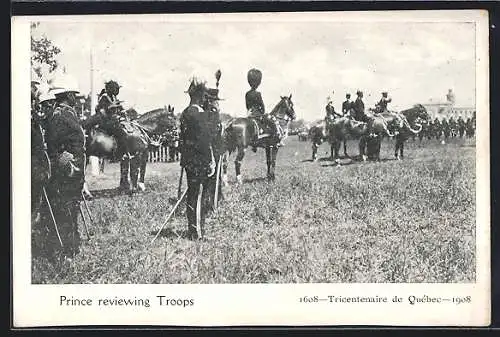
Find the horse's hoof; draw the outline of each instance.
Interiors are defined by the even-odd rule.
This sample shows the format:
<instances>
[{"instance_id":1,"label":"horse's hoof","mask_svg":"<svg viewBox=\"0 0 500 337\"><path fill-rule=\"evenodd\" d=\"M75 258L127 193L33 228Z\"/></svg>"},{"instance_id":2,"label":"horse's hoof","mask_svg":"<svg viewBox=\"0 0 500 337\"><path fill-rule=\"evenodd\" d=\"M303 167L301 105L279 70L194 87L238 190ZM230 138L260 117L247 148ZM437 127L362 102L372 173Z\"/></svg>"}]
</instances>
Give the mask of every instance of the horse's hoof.
<instances>
[{"instance_id":1,"label":"horse's hoof","mask_svg":"<svg viewBox=\"0 0 500 337\"><path fill-rule=\"evenodd\" d=\"M229 185L228 183L228 179L227 174L224 174L222 177L222 182L223 186L227 186Z\"/></svg>"},{"instance_id":2,"label":"horse's hoof","mask_svg":"<svg viewBox=\"0 0 500 337\"><path fill-rule=\"evenodd\" d=\"M144 192L146 188L145 189L145 184L141 182L139 183L138 184L138 189L143 192Z\"/></svg>"},{"instance_id":3,"label":"horse's hoof","mask_svg":"<svg viewBox=\"0 0 500 337\"><path fill-rule=\"evenodd\" d=\"M237 183L240 184L244 183L243 182L243 180L241 175L237 175L236 180L237 178Z\"/></svg>"},{"instance_id":4,"label":"horse's hoof","mask_svg":"<svg viewBox=\"0 0 500 337\"><path fill-rule=\"evenodd\" d=\"M366 161L367 160L367 156L365 155L362 156L362 161Z\"/></svg>"}]
</instances>

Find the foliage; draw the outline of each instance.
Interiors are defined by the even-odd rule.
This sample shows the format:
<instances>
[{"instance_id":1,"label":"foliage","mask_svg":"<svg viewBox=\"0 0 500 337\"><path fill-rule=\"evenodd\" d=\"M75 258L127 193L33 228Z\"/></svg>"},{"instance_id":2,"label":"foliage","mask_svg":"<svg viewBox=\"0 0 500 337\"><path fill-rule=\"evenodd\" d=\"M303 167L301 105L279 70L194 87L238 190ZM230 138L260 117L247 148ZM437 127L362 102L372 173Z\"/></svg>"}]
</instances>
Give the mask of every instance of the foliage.
<instances>
[{"instance_id":1,"label":"foliage","mask_svg":"<svg viewBox=\"0 0 500 337\"><path fill-rule=\"evenodd\" d=\"M47 66L49 73L55 71L59 65L55 57L62 51L58 47L54 45L52 41L45 36L36 37L35 33L37 28L39 24L35 22L30 25L31 31L31 67L39 77L43 77L43 65Z\"/></svg>"}]
</instances>

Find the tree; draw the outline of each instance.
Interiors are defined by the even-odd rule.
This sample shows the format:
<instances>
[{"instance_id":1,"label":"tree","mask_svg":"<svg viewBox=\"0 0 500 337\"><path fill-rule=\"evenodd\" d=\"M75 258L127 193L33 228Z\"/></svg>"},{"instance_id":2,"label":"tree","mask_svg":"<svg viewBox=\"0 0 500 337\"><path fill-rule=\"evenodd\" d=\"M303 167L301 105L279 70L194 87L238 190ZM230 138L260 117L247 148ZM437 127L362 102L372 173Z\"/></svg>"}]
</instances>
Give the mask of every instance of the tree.
<instances>
[{"instance_id":1,"label":"tree","mask_svg":"<svg viewBox=\"0 0 500 337\"><path fill-rule=\"evenodd\" d=\"M37 37L36 30L38 27L39 23L35 22L30 24L31 32L31 66L33 70L39 77L43 77L44 67L46 67L48 72L50 73L56 70L59 65L55 57L62 51L58 47L54 45L52 41L45 36L44 35Z\"/></svg>"}]
</instances>

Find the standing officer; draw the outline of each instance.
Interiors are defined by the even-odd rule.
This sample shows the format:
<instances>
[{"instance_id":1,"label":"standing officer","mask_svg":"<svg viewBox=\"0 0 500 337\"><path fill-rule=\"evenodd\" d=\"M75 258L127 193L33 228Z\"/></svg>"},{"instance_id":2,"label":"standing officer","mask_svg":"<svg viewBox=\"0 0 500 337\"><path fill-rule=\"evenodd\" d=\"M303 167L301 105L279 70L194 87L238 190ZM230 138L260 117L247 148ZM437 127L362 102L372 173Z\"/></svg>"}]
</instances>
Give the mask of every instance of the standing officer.
<instances>
[{"instance_id":1,"label":"standing officer","mask_svg":"<svg viewBox=\"0 0 500 337\"><path fill-rule=\"evenodd\" d=\"M352 109L353 103L350 98L351 96L351 94L349 93L346 94L346 99L342 104L342 113L344 116L350 113L351 109Z\"/></svg>"},{"instance_id":2,"label":"standing officer","mask_svg":"<svg viewBox=\"0 0 500 337\"><path fill-rule=\"evenodd\" d=\"M193 79L187 92L190 97L190 101L189 105L182 113L180 119L181 127L180 133L181 167L185 168L187 179L187 205L186 212L188 223L188 239L199 239L203 237L205 216L206 215L207 193L204 189L208 187L210 178L215 172L215 159L212 144L212 138L210 124L208 118L208 114L203 107L207 105L206 100L207 89L204 83L197 80ZM197 222L200 226L199 231L197 229Z\"/></svg>"},{"instance_id":3,"label":"standing officer","mask_svg":"<svg viewBox=\"0 0 500 337\"><path fill-rule=\"evenodd\" d=\"M80 240L77 222L82 191L84 183L85 161L85 136L75 109L76 99L75 93L79 91L69 88L59 88L52 91L56 98L55 109L46 118L46 133L47 151L53 167L52 175L47 188L48 196L52 206L63 246L62 253L69 260L79 252ZM60 245L54 233L52 244L56 246Z\"/></svg>"},{"instance_id":4,"label":"standing officer","mask_svg":"<svg viewBox=\"0 0 500 337\"><path fill-rule=\"evenodd\" d=\"M218 165L222 154L223 156L222 126L220 118L219 97L218 95L219 91L218 89L208 88L206 96L205 103L203 107L208 116L208 121L209 133L216 165ZM208 193L207 202L209 203L208 210L214 209L214 200L217 182L217 174L213 174L209 179L207 191ZM218 196L218 200L222 200L221 180L219 176Z\"/></svg>"}]
</instances>

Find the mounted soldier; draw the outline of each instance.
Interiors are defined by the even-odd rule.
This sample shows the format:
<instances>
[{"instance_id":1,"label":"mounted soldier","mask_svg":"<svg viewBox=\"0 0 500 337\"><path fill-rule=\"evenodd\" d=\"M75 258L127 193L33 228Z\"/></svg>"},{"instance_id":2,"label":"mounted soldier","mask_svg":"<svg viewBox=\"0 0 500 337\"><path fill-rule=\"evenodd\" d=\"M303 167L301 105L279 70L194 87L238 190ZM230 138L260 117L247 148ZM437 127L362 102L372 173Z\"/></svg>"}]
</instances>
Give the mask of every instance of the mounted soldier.
<instances>
[{"instance_id":1,"label":"mounted soldier","mask_svg":"<svg viewBox=\"0 0 500 337\"><path fill-rule=\"evenodd\" d=\"M351 96L351 94L349 93L346 94L346 99L342 104L342 113L344 116L348 115L353 107L353 103L350 98Z\"/></svg>"},{"instance_id":2,"label":"mounted soldier","mask_svg":"<svg viewBox=\"0 0 500 337\"><path fill-rule=\"evenodd\" d=\"M325 117L325 121L327 124L331 122L336 118L338 117L342 117L342 115L336 112L334 107L332 99L329 96L327 105L325 107L326 116Z\"/></svg>"},{"instance_id":3,"label":"mounted soldier","mask_svg":"<svg viewBox=\"0 0 500 337\"><path fill-rule=\"evenodd\" d=\"M267 117L265 113L265 108L261 93L257 89L261 83L262 77L262 73L260 70L253 68L248 71L247 76L247 80L251 88L245 95L246 107L249 114L249 117L254 118L262 129L268 129L271 133L270 137L276 137L279 147L284 145L282 141L283 137L277 122ZM255 153L257 148L253 145L252 149Z\"/></svg>"},{"instance_id":4,"label":"mounted soldier","mask_svg":"<svg viewBox=\"0 0 500 337\"><path fill-rule=\"evenodd\" d=\"M363 92L362 92L358 90L356 94L357 94L357 98L354 103L353 102L352 108L354 111L354 119L358 121L366 122L365 106L363 100Z\"/></svg>"},{"instance_id":5,"label":"mounted soldier","mask_svg":"<svg viewBox=\"0 0 500 337\"><path fill-rule=\"evenodd\" d=\"M69 259L79 252L80 240L77 221L84 183L85 161L85 136L75 109L77 90L66 86L51 89L49 93L55 95L55 107L52 111L48 107L45 123L45 135L47 146L47 152L53 167L51 178L47 187L47 194L52 205L62 244L62 255ZM60 245L54 239L52 235L52 245ZM50 218L45 214L46 220Z\"/></svg>"},{"instance_id":6,"label":"mounted soldier","mask_svg":"<svg viewBox=\"0 0 500 337\"><path fill-rule=\"evenodd\" d=\"M187 203L186 212L188 223L188 238L193 239L198 239L202 238L207 205L209 199L207 191L203 191L210 185L210 179L214 174L216 170L216 163L213 145L214 137L212 126L209 119L210 115L203 107L207 107L208 90L204 82L193 79L187 91L190 97L190 101L189 105L182 113L180 119L181 127L180 133L181 167L185 168L188 187L187 192Z\"/></svg>"},{"instance_id":7,"label":"mounted soldier","mask_svg":"<svg viewBox=\"0 0 500 337\"><path fill-rule=\"evenodd\" d=\"M388 112L388 107L387 109L388 103L392 102L392 98L389 98L387 92L382 92L382 97L376 105L374 112L377 113L384 113Z\"/></svg>"}]
</instances>

